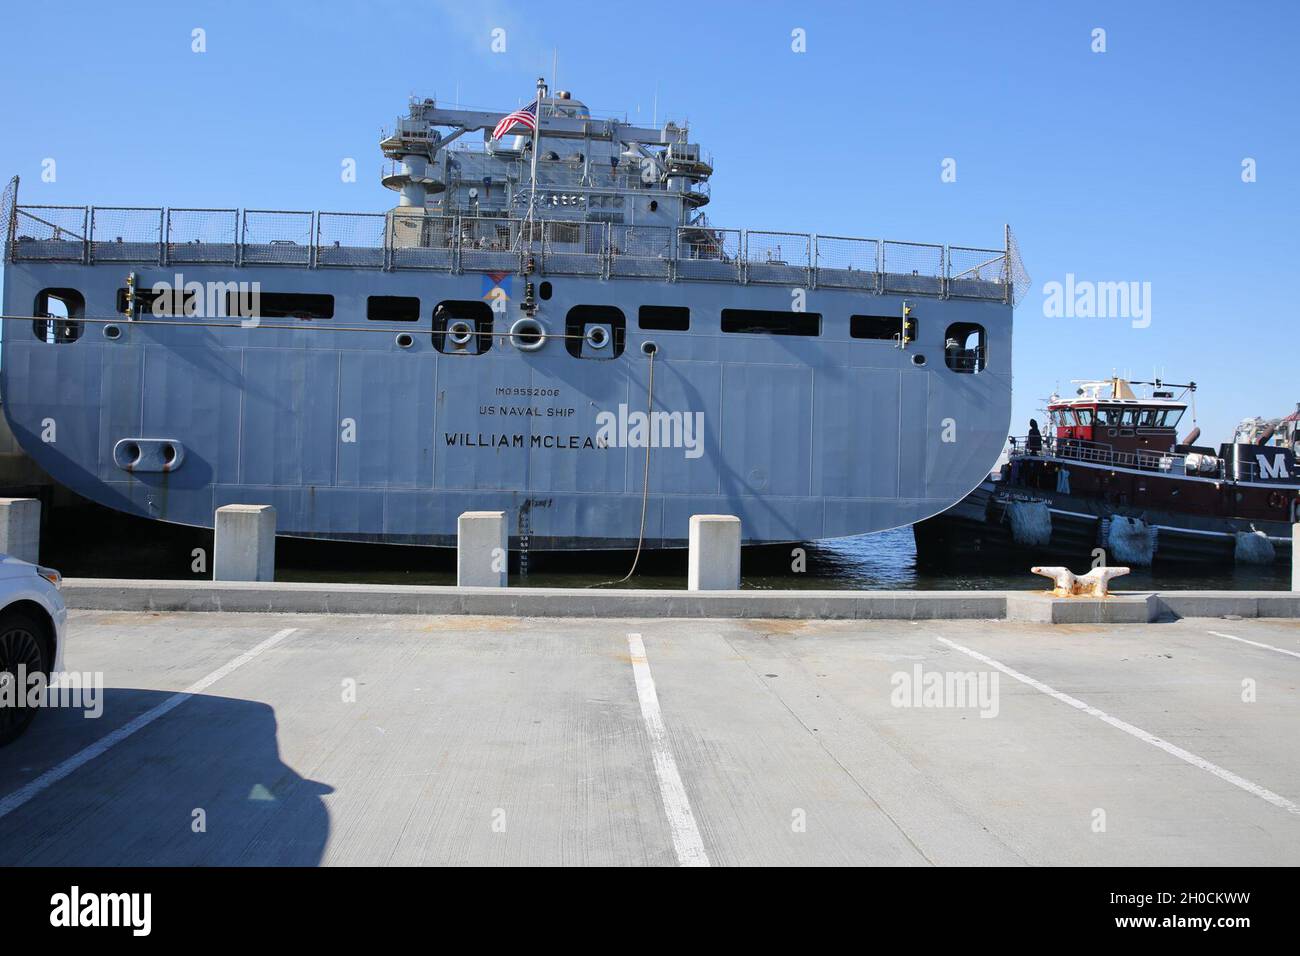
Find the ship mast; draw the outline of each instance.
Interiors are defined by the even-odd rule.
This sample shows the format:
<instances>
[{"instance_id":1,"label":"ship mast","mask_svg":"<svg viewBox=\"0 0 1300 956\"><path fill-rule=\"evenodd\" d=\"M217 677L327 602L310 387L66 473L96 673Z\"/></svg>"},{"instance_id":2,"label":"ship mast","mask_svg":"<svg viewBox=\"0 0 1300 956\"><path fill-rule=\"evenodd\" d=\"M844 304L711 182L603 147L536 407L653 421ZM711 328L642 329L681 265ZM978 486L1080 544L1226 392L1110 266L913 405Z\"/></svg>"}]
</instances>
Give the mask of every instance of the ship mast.
<instances>
[{"instance_id":1,"label":"ship mast","mask_svg":"<svg viewBox=\"0 0 1300 956\"><path fill-rule=\"evenodd\" d=\"M535 120L530 175L530 189L527 213L524 227L527 232L529 249L531 250L533 239L533 222L535 205L538 155L540 142L541 110L542 98L547 89L544 77L539 77L537 81Z\"/></svg>"}]
</instances>

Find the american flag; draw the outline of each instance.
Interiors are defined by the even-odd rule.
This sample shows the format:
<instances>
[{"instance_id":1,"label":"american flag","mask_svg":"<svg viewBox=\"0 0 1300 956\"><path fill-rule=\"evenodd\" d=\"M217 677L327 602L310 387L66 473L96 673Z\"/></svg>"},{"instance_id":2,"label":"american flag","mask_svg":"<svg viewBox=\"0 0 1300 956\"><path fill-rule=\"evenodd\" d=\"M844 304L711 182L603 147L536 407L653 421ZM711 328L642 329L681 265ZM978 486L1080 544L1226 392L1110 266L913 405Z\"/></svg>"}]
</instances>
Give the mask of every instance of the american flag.
<instances>
[{"instance_id":1,"label":"american flag","mask_svg":"<svg viewBox=\"0 0 1300 956\"><path fill-rule=\"evenodd\" d=\"M521 125L535 132L537 128L537 120L536 115L537 105L535 101L523 108L515 111L505 116L494 129L492 135L492 139L499 139L516 126Z\"/></svg>"}]
</instances>

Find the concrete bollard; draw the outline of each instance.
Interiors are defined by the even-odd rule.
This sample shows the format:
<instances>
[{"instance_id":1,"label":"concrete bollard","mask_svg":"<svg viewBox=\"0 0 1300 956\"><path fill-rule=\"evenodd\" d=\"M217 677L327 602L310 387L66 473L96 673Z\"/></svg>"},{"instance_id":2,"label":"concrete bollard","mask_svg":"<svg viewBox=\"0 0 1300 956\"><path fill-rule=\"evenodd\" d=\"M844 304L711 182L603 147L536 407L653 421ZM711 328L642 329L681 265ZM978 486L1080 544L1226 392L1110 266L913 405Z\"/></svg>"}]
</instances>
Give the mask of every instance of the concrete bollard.
<instances>
[{"instance_id":1,"label":"concrete bollard","mask_svg":"<svg viewBox=\"0 0 1300 956\"><path fill-rule=\"evenodd\" d=\"M706 590L736 590L740 584L740 558L741 524L737 517L725 515L693 515L689 523L688 588L693 591Z\"/></svg>"},{"instance_id":2,"label":"concrete bollard","mask_svg":"<svg viewBox=\"0 0 1300 956\"><path fill-rule=\"evenodd\" d=\"M219 581L273 581L275 565L275 536L276 520L275 509L268 505L235 504L219 507L216 511L213 568L213 579Z\"/></svg>"},{"instance_id":3,"label":"concrete bollard","mask_svg":"<svg viewBox=\"0 0 1300 956\"><path fill-rule=\"evenodd\" d=\"M457 546L457 585L467 587L506 587L508 567L508 539L505 512L466 512L459 515Z\"/></svg>"},{"instance_id":4,"label":"concrete bollard","mask_svg":"<svg viewBox=\"0 0 1300 956\"><path fill-rule=\"evenodd\" d=\"M1295 592L1300 592L1300 522L1293 524L1292 549L1292 579L1291 590Z\"/></svg>"},{"instance_id":5,"label":"concrete bollard","mask_svg":"<svg viewBox=\"0 0 1300 956\"><path fill-rule=\"evenodd\" d=\"M0 498L0 552L35 565L39 559L41 503L37 498Z\"/></svg>"}]
</instances>

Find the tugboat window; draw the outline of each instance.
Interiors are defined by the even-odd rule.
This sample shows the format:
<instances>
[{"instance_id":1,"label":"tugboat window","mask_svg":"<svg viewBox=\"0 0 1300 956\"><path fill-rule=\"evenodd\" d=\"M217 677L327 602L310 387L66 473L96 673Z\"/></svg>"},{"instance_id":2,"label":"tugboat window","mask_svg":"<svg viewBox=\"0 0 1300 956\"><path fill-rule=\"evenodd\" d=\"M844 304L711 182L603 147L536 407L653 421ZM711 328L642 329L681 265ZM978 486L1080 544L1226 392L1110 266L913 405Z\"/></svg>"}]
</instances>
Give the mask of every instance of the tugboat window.
<instances>
[{"instance_id":1,"label":"tugboat window","mask_svg":"<svg viewBox=\"0 0 1300 956\"><path fill-rule=\"evenodd\" d=\"M418 321L420 316L420 301L419 297L395 296L369 296L367 300L367 319L378 321Z\"/></svg>"},{"instance_id":2,"label":"tugboat window","mask_svg":"<svg viewBox=\"0 0 1300 956\"><path fill-rule=\"evenodd\" d=\"M744 309L722 309L721 330L726 333L816 336L820 334L821 314L809 313Z\"/></svg>"},{"instance_id":3,"label":"tugboat window","mask_svg":"<svg viewBox=\"0 0 1300 956\"><path fill-rule=\"evenodd\" d=\"M36 297L34 313L38 317L33 322L33 331L36 338L49 344L64 344L76 341L82 335L83 323L80 319L85 315L85 300L81 293L71 289L52 288L43 290Z\"/></svg>"},{"instance_id":4,"label":"tugboat window","mask_svg":"<svg viewBox=\"0 0 1300 956\"><path fill-rule=\"evenodd\" d=\"M686 307L649 305L641 305L638 311L638 324L641 329L669 331L688 331L690 326L690 309Z\"/></svg>"},{"instance_id":5,"label":"tugboat window","mask_svg":"<svg viewBox=\"0 0 1300 956\"><path fill-rule=\"evenodd\" d=\"M972 374L983 371L986 366L986 352L985 331L982 326L972 323L955 323L949 326L945 334L945 361L949 369L956 372Z\"/></svg>"}]
</instances>

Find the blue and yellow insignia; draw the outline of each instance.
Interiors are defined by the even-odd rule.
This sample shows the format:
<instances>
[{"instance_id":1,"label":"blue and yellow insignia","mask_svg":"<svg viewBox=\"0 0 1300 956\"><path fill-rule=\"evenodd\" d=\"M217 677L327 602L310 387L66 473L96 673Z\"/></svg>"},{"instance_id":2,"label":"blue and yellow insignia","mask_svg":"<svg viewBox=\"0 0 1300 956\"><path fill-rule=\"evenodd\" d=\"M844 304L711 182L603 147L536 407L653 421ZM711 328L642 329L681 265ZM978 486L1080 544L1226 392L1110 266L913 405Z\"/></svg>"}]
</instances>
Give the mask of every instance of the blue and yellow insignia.
<instances>
[{"instance_id":1,"label":"blue and yellow insignia","mask_svg":"<svg viewBox=\"0 0 1300 956\"><path fill-rule=\"evenodd\" d=\"M491 272L482 276L483 289L482 300L489 301L500 298L508 301L511 297L512 285L514 276L509 272Z\"/></svg>"}]
</instances>

